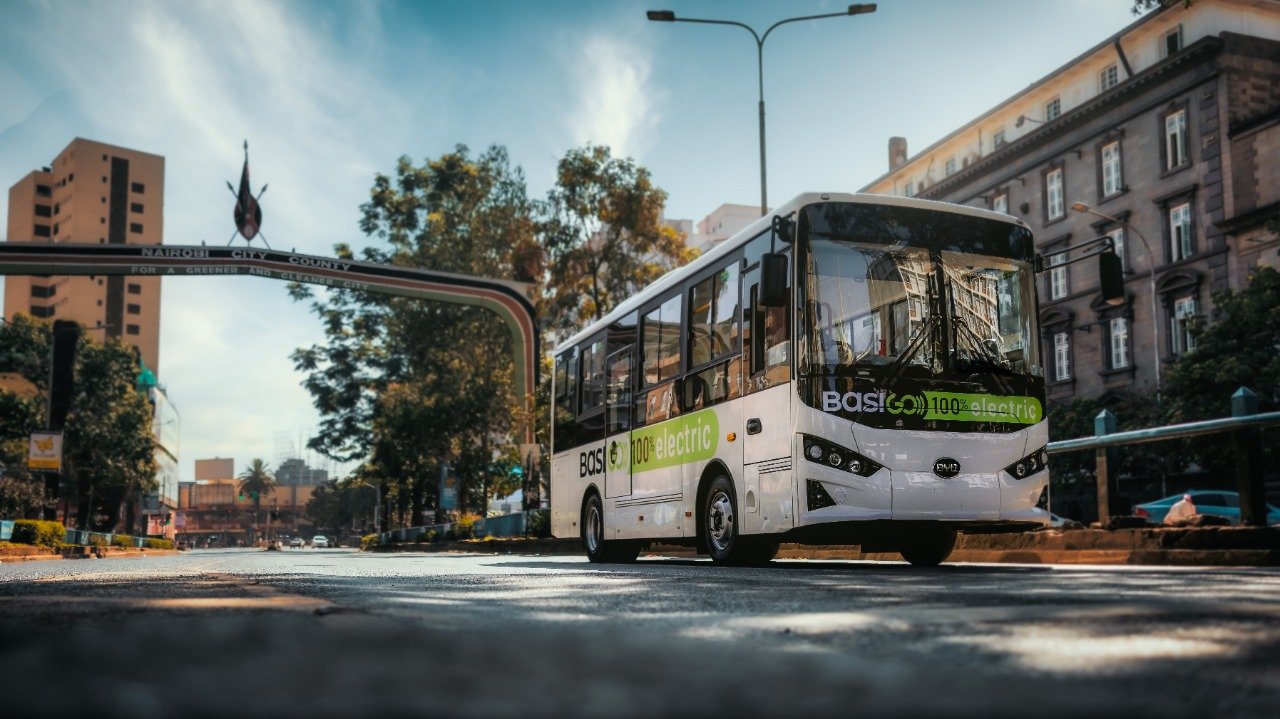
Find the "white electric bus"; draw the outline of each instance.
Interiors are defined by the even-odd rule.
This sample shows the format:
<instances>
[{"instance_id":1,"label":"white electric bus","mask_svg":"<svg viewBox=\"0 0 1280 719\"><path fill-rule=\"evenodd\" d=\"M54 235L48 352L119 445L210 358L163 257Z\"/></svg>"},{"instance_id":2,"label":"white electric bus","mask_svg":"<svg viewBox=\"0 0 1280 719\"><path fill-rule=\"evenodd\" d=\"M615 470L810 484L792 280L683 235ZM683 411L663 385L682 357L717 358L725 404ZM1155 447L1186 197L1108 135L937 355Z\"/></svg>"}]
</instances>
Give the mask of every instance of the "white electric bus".
<instances>
[{"instance_id":1,"label":"white electric bus","mask_svg":"<svg viewBox=\"0 0 1280 719\"><path fill-rule=\"evenodd\" d=\"M1032 236L1024 222L991 211L921 200L835 193L800 195L688 265L669 273L555 349L550 493L552 532L557 537L579 536L591 561L632 562L647 542L693 545L720 564L767 563L786 542L860 545L864 551L896 552L915 565L937 565L951 553L958 533L1021 531L1048 523L1049 514L1037 506L1048 483L1043 363L1041 359Z\"/></svg>"}]
</instances>

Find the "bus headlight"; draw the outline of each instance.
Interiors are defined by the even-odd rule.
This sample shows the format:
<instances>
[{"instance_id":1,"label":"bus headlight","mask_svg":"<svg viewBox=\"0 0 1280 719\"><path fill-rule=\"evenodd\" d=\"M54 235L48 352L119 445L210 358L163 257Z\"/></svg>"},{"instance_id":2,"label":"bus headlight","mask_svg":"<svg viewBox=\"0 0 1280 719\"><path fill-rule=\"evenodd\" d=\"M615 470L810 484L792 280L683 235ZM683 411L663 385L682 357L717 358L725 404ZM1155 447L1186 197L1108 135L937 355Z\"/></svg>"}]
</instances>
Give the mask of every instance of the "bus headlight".
<instances>
[{"instance_id":1,"label":"bus headlight","mask_svg":"<svg viewBox=\"0 0 1280 719\"><path fill-rule=\"evenodd\" d=\"M805 456L812 461L825 464L836 469L865 477L869 477L881 469L881 465L858 453L829 441L809 435L802 435Z\"/></svg>"},{"instance_id":2,"label":"bus headlight","mask_svg":"<svg viewBox=\"0 0 1280 719\"><path fill-rule=\"evenodd\" d=\"M1005 471L1018 480L1031 476L1047 468L1048 458L1047 446L1039 449L1005 468Z\"/></svg>"}]
</instances>

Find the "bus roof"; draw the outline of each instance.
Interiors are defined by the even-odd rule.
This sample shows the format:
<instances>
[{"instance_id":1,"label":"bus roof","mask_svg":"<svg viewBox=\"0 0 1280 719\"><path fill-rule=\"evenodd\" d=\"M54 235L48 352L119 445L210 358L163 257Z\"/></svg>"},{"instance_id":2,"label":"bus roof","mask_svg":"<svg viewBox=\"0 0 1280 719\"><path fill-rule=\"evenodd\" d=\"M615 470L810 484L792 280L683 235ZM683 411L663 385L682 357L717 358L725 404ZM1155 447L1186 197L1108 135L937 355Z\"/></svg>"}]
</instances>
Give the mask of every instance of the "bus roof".
<instances>
[{"instance_id":1,"label":"bus roof","mask_svg":"<svg viewBox=\"0 0 1280 719\"><path fill-rule=\"evenodd\" d=\"M663 293L735 251L749 239L770 228L773 216L786 215L808 205L821 202L845 202L909 207L968 215L1005 222L1029 229L1025 223L1011 216L985 209L931 200L862 193L822 193L813 192L801 194L762 217L685 266L671 270L642 290L620 304L600 320L592 323L556 346L555 354L575 345L625 316L658 295Z\"/></svg>"}]
</instances>

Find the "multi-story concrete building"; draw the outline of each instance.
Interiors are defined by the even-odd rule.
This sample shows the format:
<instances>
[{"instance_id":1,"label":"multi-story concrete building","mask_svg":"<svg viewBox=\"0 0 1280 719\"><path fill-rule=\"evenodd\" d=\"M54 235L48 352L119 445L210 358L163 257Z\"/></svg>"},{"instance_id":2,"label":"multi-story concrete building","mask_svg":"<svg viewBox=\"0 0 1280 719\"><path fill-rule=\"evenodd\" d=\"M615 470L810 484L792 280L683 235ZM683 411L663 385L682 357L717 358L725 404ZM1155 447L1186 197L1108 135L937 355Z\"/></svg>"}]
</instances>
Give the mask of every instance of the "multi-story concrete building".
<instances>
[{"instance_id":1,"label":"multi-story concrete building","mask_svg":"<svg viewBox=\"0 0 1280 719\"><path fill-rule=\"evenodd\" d=\"M78 138L59 153L50 166L31 172L9 188L8 242L65 242L115 244L159 244L163 242L164 157ZM62 277L9 276L5 282L4 315L9 318L22 311L40 318L75 320L89 327L103 327L108 337L118 337L138 348L148 367L158 374L161 280L157 277Z\"/></svg>"},{"instance_id":2,"label":"multi-story concrete building","mask_svg":"<svg viewBox=\"0 0 1280 719\"><path fill-rule=\"evenodd\" d=\"M1280 216L1280 3L1275 0L1197 0L1188 7L1179 1L1149 14L910 158L903 137L889 140L890 171L863 188L864 192L922 197L988 208L1018 217L1032 226L1038 248L1056 264L1068 256L1052 252L1105 234L1113 239L1125 269L1127 301L1118 308L1102 303L1095 263L1083 262L1047 271L1040 287L1042 334L1050 401L1149 390L1156 386L1157 370L1194 346L1187 324L1194 315L1214 319L1211 292L1242 287L1253 267L1279 264L1280 239L1265 230L1266 221Z\"/></svg>"},{"instance_id":3,"label":"multi-story concrete building","mask_svg":"<svg viewBox=\"0 0 1280 719\"><path fill-rule=\"evenodd\" d=\"M687 245L705 253L737 232L761 217L760 207L726 203L719 206L697 224L697 233L687 236Z\"/></svg>"},{"instance_id":4,"label":"multi-story concrete building","mask_svg":"<svg viewBox=\"0 0 1280 719\"><path fill-rule=\"evenodd\" d=\"M180 482L178 490L178 514L177 539L201 546L209 541L215 546L233 546L238 542L248 542L265 537L269 531L271 537L309 535L313 529L303 515L315 489L312 485L291 483L297 476L286 471L287 482L282 482L268 495L261 498L259 511L255 514L255 501L249 496L240 494L233 461L230 457L195 460L195 482ZM296 460L303 471L320 472L324 470L309 470L301 460ZM309 473L308 479L316 476Z\"/></svg>"}]
</instances>

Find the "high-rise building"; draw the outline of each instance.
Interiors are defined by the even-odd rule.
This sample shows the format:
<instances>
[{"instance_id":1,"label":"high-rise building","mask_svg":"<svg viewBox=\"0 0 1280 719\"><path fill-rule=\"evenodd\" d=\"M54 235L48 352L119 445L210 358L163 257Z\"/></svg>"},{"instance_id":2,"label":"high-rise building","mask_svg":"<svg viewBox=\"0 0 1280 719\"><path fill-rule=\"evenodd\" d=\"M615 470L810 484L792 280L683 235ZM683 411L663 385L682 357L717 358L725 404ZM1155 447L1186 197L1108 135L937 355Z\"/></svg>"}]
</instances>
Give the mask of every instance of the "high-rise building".
<instances>
[{"instance_id":1,"label":"high-rise building","mask_svg":"<svg viewBox=\"0 0 1280 719\"><path fill-rule=\"evenodd\" d=\"M59 153L50 166L33 171L9 188L8 242L50 242L154 245L163 243L164 157L78 138ZM160 277L87 276L10 276L5 280L4 317L24 312L39 318L75 320L89 327L102 327L108 337L118 337L139 349L147 366L159 375Z\"/></svg>"},{"instance_id":2,"label":"high-rise building","mask_svg":"<svg viewBox=\"0 0 1280 719\"><path fill-rule=\"evenodd\" d=\"M1158 370L1194 347L1193 318L1216 319L1211 293L1243 287L1252 268L1276 265L1280 240L1265 225L1280 213L1280 3L1276 0L1198 0L1194 3L1166 3L912 157L902 137L889 140L889 171L862 189L866 192L938 200L985 208L1022 219L1033 229L1037 249L1050 260L1040 284L1040 316L1048 397L1051 402L1149 392L1157 384ZM1118 306L1103 302L1095 263L1065 264L1068 248L1099 237L1110 237L1124 269L1125 302Z\"/></svg>"}]
</instances>

